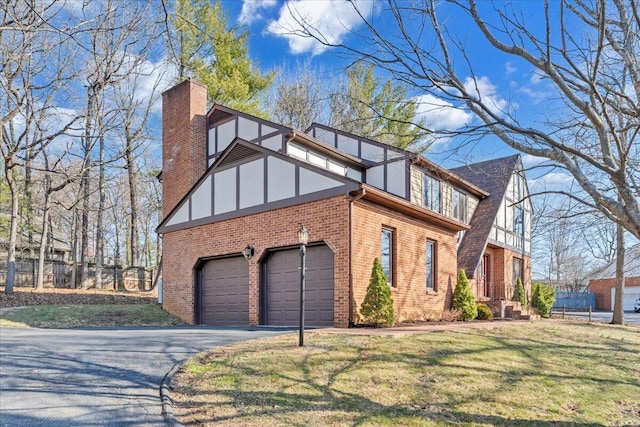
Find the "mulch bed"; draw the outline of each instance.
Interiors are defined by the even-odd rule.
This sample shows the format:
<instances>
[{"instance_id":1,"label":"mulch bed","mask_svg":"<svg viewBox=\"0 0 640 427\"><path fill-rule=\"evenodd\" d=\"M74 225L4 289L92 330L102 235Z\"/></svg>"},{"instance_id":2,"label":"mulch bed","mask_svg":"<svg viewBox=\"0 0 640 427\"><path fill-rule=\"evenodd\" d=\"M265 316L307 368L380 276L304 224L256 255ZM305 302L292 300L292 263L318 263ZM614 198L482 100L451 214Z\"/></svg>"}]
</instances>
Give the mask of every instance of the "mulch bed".
<instances>
[{"instance_id":1,"label":"mulch bed","mask_svg":"<svg viewBox=\"0 0 640 427\"><path fill-rule=\"evenodd\" d=\"M5 287L0 287L0 308L5 308L36 305L51 304L63 305L80 304L153 304L157 303L157 296L148 292L144 293L138 293L123 291L104 290L92 289L87 290L77 289L55 288L46 288L40 291L31 288L15 287L13 294L5 294Z\"/></svg>"}]
</instances>

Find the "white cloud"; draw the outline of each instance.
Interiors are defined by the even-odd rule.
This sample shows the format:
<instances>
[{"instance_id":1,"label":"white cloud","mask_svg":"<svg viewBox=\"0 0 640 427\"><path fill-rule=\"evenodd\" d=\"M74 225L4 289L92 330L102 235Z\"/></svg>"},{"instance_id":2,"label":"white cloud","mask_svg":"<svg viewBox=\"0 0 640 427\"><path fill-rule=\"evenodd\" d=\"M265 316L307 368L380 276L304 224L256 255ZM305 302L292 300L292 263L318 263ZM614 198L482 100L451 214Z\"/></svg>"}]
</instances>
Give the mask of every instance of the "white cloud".
<instances>
[{"instance_id":1,"label":"white cloud","mask_svg":"<svg viewBox=\"0 0 640 427\"><path fill-rule=\"evenodd\" d=\"M548 161L548 159L541 157L535 156L528 154L526 154L522 156L522 158L523 164L525 168L539 165L547 161Z\"/></svg>"},{"instance_id":2,"label":"white cloud","mask_svg":"<svg viewBox=\"0 0 640 427\"><path fill-rule=\"evenodd\" d=\"M534 85L540 83L545 77L544 75L539 72L535 70L531 73L531 74L529 78L529 82Z\"/></svg>"},{"instance_id":3,"label":"white cloud","mask_svg":"<svg viewBox=\"0 0 640 427\"><path fill-rule=\"evenodd\" d=\"M565 188L569 186L574 182L574 178L570 175L565 173L557 172L549 172L536 179L530 180L529 179L529 183L532 188L536 188L537 191L550 188L560 189Z\"/></svg>"},{"instance_id":4,"label":"white cloud","mask_svg":"<svg viewBox=\"0 0 640 427\"><path fill-rule=\"evenodd\" d=\"M469 95L479 100L490 110L497 115L504 116L509 103L508 101L499 95L496 87L487 76L482 76L476 79L470 76L465 79L464 88ZM517 105L513 104L512 107L517 109Z\"/></svg>"},{"instance_id":5,"label":"white cloud","mask_svg":"<svg viewBox=\"0 0 640 427\"><path fill-rule=\"evenodd\" d=\"M270 21L265 31L284 38L288 41L290 53L294 54L311 53L316 56L324 51L329 47L304 32L309 29L313 35L331 45L341 43L345 36L363 23L358 11L366 18L372 15L375 5L375 1L363 0L287 0L280 10L278 19ZM306 30L302 27L301 23L305 24Z\"/></svg>"},{"instance_id":6,"label":"white cloud","mask_svg":"<svg viewBox=\"0 0 640 427\"><path fill-rule=\"evenodd\" d=\"M517 71L517 69L511 62L507 62L505 65L505 74L509 75Z\"/></svg>"},{"instance_id":7,"label":"white cloud","mask_svg":"<svg viewBox=\"0 0 640 427\"><path fill-rule=\"evenodd\" d=\"M470 112L454 107L451 103L430 94L426 94L414 98L418 105L417 112L418 117L426 119L428 127L436 131L453 131L462 128L472 120L473 116Z\"/></svg>"},{"instance_id":8,"label":"white cloud","mask_svg":"<svg viewBox=\"0 0 640 427\"><path fill-rule=\"evenodd\" d=\"M244 0L239 18L238 19L238 23L248 25L254 22L260 20L265 18L261 13L262 10L271 8L277 4L277 0Z\"/></svg>"}]
</instances>

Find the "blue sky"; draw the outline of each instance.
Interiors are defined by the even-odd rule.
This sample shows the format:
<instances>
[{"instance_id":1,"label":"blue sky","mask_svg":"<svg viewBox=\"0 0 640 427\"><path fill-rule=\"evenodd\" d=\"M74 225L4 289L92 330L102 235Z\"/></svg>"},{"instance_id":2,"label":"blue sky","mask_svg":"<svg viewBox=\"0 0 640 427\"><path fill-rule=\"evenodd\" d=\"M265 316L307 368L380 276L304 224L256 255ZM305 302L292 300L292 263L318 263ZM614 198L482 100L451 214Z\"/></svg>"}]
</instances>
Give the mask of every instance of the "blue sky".
<instances>
[{"instance_id":1,"label":"blue sky","mask_svg":"<svg viewBox=\"0 0 640 427\"><path fill-rule=\"evenodd\" d=\"M336 49L327 48L311 39L291 35L289 31L297 26L291 18L290 10L294 9L312 21L330 39L348 44L359 44L358 32L363 27L352 6L344 0L223 0L223 4L231 24L244 26L250 32L249 45L250 56L264 71L283 66L293 67L298 63L310 60L312 67L321 67L329 73L342 73L345 65L350 62ZM532 67L514 59L500 55L477 33L472 33L472 26L458 13L443 8L443 14L452 13L447 21L449 27L465 45L465 53L471 63L482 94L499 108L508 108L520 117L535 120L536 114L542 119L547 110L547 102L553 93L547 82L534 73ZM456 166L470 158L477 161L515 153L495 137L490 136L468 147L461 153L451 150L461 143L455 140L434 146L429 155L447 166ZM423 103L423 112L433 128L453 130L474 120L469 112L429 95L414 93ZM390 22L378 2L365 0L355 1L361 12L376 23L379 30L383 32ZM544 29L541 19L543 8L543 2L518 2L523 18L534 28ZM548 185L557 182L567 182L568 176L561 174L549 174L544 179ZM525 165L535 164L540 160L524 156ZM496 16L488 11L489 20Z\"/></svg>"}]
</instances>

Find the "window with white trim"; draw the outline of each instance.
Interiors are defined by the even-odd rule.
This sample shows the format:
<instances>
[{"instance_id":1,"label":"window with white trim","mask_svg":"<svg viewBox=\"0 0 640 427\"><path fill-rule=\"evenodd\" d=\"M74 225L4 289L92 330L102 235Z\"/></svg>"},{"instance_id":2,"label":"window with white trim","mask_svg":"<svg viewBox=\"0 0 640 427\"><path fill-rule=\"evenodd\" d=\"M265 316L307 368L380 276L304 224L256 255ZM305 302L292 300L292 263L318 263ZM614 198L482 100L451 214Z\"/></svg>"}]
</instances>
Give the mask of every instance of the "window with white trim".
<instances>
[{"instance_id":1,"label":"window with white trim","mask_svg":"<svg viewBox=\"0 0 640 427\"><path fill-rule=\"evenodd\" d=\"M438 212L441 212L441 184L439 180L427 174L423 174L423 204L425 208Z\"/></svg>"},{"instance_id":2,"label":"window with white trim","mask_svg":"<svg viewBox=\"0 0 640 427\"><path fill-rule=\"evenodd\" d=\"M387 227L383 227L381 233L381 264L387 280L387 283L391 286L393 286L393 253L394 249L393 244L393 230Z\"/></svg>"},{"instance_id":3,"label":"window with white trim","mask_svg":"<svg viewBox=\"0 0 640 427\"><path fill-rule=\"evenodd\" d=\"M436 273L435 275L436 267L436 242L427 239L426 246L426 291L436 291Z\"/></svg>"}]
</instances>

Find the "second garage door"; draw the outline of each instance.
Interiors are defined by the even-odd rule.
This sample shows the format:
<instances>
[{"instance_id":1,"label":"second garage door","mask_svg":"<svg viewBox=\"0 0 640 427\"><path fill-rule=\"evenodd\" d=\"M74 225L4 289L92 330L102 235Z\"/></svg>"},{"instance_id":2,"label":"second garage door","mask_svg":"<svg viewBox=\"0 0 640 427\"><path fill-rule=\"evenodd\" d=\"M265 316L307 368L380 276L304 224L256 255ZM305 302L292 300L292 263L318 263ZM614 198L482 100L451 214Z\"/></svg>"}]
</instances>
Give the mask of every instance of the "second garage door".
<instances>
[{"instance_id":1,"label":"second garage door","mask_svg":"<svg viewBox=\"0 0 640 427\"><path fill-rule=\"evenodd\" d=\"M294 326L299 324L300 254L299 248L274 252L267 261L266 270L266 323L270 325L287 326ZM306 266L305 317L305 326L333 326L334 314L333 306L334 302L334 273L333 252L326 246L307 247Z\"/></svg>"},{"instance_id":2,"label":"second garage door","mask_svg":"<svg viewBox=\"0 0 640 427\"><path fill-rule=\"evenodd\" d=\"M207 325L228 326L249 325L249 275L248 262L242 257L233 257L207 261L202 268L201 297L201 323Z\"/></svg>"}]
</instances>

